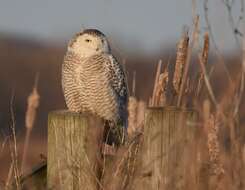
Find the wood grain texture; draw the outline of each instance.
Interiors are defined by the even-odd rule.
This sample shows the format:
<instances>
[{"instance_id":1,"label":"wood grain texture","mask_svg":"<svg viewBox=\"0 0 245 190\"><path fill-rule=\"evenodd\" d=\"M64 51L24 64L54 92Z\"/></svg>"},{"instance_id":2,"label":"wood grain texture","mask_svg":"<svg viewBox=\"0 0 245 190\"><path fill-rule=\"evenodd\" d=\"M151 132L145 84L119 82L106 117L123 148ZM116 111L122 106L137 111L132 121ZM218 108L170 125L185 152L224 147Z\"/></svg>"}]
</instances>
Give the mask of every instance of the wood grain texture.
<instances>
[{"instance_id":1,"label":"wood grain texture","mask_svg":"<svg viewBox=\"0 0 245 190\"><path fill-rule=\"evenodd\" d=\"M175 107L165 107L163 108L150 108L146 111L144 131L143 142L139 159L139 163L140 167L137 170L137 176L135 180L133 189L140 190L148 190L152 189L157 190L175 190L192 189L191 186L194 185L197 174L195 163L195 155L192 155L196 147L193 141L195 137L195 122L197 118L196 112L191 110L182 110Z\"/></svg>"},{"instance_id":2,"label":"wood grain texture","mask_svg":"<svg viewBox=\"0 0 245 190\"><path fill-rule=\"evenodd\" d=\"M100 162L100 144L102 136L102 131L103 129L101 123L98 119L85 115L63 111L57 111L49 113L48 130L48 158L47 181L48 189L71 190L81 189L88 190L93 190L98 188L98 166Z\"/></svg>"}]
</instances>

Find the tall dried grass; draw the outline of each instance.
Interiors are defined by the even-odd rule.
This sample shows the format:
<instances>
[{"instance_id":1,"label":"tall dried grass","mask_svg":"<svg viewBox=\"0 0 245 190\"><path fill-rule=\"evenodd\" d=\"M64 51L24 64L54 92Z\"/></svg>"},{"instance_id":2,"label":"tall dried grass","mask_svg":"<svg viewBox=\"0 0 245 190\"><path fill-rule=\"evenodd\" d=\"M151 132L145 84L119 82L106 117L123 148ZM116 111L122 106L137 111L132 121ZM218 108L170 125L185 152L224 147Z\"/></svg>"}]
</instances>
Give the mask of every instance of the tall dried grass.
<instances>
[{"instance_id":1,"label":"tall dried grass","mask_svg":"<svg viewBox=\"0 0 245 190\"><path fill-rule=\"evenodd\" d=\"M202 52L197 55L200 68L198 75L197 81L192 82L190 77L186 76L186 79L184 79L184 67L188 68L185 62L189 61L187 57L193 56L187 50L188 35L183 35L177 47L177 54L173 80L168 81L168 83L173 83L175 91L172 95L181 97L181 84L184 87L183 92L188 94L189 98L193 101L194 109L199 110L200 119L198 123L203 129L199 138L205 145L198 145L196 154L200 155L200 151L203 157L199 158L200 162L200 176L203 170L208 170L204 178L199 178L204 182L200 182L192 189L200 189L205 187L205 189L241 189L245 188L244 178L245 176L244 153L244 146L243 137L238 135L241 128L239 125L238 110L240 109L241 97L244 97L244 59L241 68L241 73L238 73L237 80L229 84L226 91L223 91L222 98L217 99L211 84L207 69L209 50L209 35L206 31L204 38ZM164 94L162 90L157 90L169 85L158 85L161 74L160 69L161 68L158 64L156 75L156 78L150 103L149 106L164 106L160 101L165 101L165 98L159 101L159 92ZM180 106L180 98L177 103L173 101L172 105ZM186 80L186 85L183 85L183 79ZM203 156L207 151L208 157ZM207 98L207 100L203 102L203 97ZM203 104L203 110L199 106ZM197 105L194 101L198 101ZM207 167L204 163L208 163ZM199 29L195 28L196 32ZM194 93L189 93L194 90ZM190 86L194 84L196 86Z\"/></svg>"},{"instance_id":2,"label":"tall dried grass","mask_svg":"<svg viewBox=\"0 0 245 190\"><path fill-rule=\"evenodd\" d=\"M204 40L202 52L202 62L206 68L208 60L209 48L209 35L207 31L204 35ZM204 74L201 70L198 75L197 84L196 96L197 98L200 94L201 90L203 86Z\"/></svg>"},{"instance_id":3,"label":"tall dried grass","mask_svg":"<svg viewBox=\"0 0 245 190\"><path fill-rule=\"evenodd\" d=\"M205 32L202 51L194 56L192 50L198 43L199 29L199 17L195 17L194 27L193 28L191 41L189 44L189 35L185 29L177 46L176 61L174 71L169 71L167 66L165 66L162 60L159 60L156 71L152 94L149 100L149 107L162 107L169 105L167 92L172 92L171 96L178 97L177 101L172 102L171 106L175 106L179 107L185 105L182 100L184 95L188 96L193 101L198 101L197 105L192 102L192 109L199 111L199 120L194 124L200 132L198 141L196 150L193 150L194 154L190 156L189 164L191 169L192 159L198 159L193 161L200 164L196 169L200 170L200 176L196 176L197 179L188 179L188 181L199 180L197 183L193 183L192 189L206 189L211 190L215 189L232 190L240 190L245 189L245 151L244 136L240 135L241 128L239 121L239 112L244 92L245 54L245 47L244 51L242 67L241 71L238 75L236 82L229 83L226 91L224 91L220 99L216 98L209 75L207 73L210 44L209 40L210 34ZM128 108L128 127L129 141L127 145L112 153L114 157L110 167L106 169L111 172L107 177L104 184L100 184L101 189L130 189L136 174L141 176L137 161L142 140L141 136L144 132L144 117L147 103L136 98L136 72L134 72L131 97L129 97ZM24 151L21 167L21 173L25 169L28 147L30 143L29 139L33 128L37 109L39 105L39 95L37 91L37 78L33 90L28 99L28 106L26 114L26 133ZM18 168L18 159L14 117L12 108L12 123L11 127L12 133L10 146L12 161L6 185L8 188L12 178L14 176L17 189L20 188L20 172ZM197 55L200 68L196 83L188 74L190 58ZM170 72L174 72L173 79L170 78ZM174 91L168 89L172 84Z\"/></svg>"},{"instance_id":4,"label":"tall dried grass","mask_svg":"<svg viewBox=\"0 0 245 190\"><path fill-rule=\"evenodd\" d=\"M185 88L186 87L185 85L188 77L188 73L190 65L191 55L192 55L192 51L196 45L197 44L198 44L196 40L198 39L199 23L199 16L197 15L194 20L194 27L192 33L192 38L190 44L188 46L186 51L184 52L186 53L184 62L183 66L184 66L183 74L180 85L179 90L177 102L177 106L181 106L182 97L184 92L186 91ZM178 55L178 52L177 53Z\"/></svg>"},{"instance_id":5,"label":"tall dried grass","mask_svg":"<svg viewBox=\"0 0 245 190\"><path fill-rule=\"evenodd\" d=\"M16 132L16 127L14 109L13 104L14 106L14 99L15 95L14 90L12 93L10 105L11 117L11 122L10 127L11 133L11 137L9 140L9 146L11 157L11 161L12 159L11 165L9 169L8 176L5 185L5 189L9 189L11 186L12 177L14 177L14 184L16 185L16 189L18 190L21 188L20 179L20 174L18 162L18 153L17 149L18 149L17 145Z\"/></svg>"},{"instance_id":6,"label":"tall dried grass","mask_svg":"<svg viewBox=\"0 0 245 190\"><path fill-rule=\"evenodd\" d=\"M21 168L21 173L23 173L25 168L27 156L27 154L31 132L34 126L34 123L36 116L37 109L39 105L39 101L40 97L37 90L38 82L39 78L39 74L37 74L36 77L34 86L31 94L29 95L27 103L27 108L25 121L26 131L24 146L22 159Z\"/></svg>"},{"instance_id":7,"label":"tall dried grass","mask_svg":"<svg viewBox=\"0 0 245 190\"><path fill-rule=\"evenodd\" d=\"M10 189L14 189L13 188L18 190L22 189L21 180L21 176L24 172L26 161L28 148L30 143L30 139L31 131L32 130L36 115L36 110L39 105L39 95L37 91L38 79L39 77L37 73L34 86L32 92L28 98L28 108L26 114L26 133L24 147L23 151L21 167L19 169L19 163L18 146L15 125L16 127L15 118L15 114L13 109L14 103L14 93L13 91L10 105L11 117L12 122L10 126L11 132L11 136L5 141L9 143L9 146L11 157L12 162L11 162L4 189L5 188L6 190Z\"/></svg>"},{"instance_id":8,"label":"tall dried grass","mask_svg":"<svg viewBox=\"0 0 245 190\"><path fill-rule=\"evenodd\" d=\"M179 94L182 80L183 74L187 59L188 50L189 46L189 42L188 29L184 28L182 34L182 36L178 44L177 49L176 60L174 74L173 81L173 85L176 93Z\"/></svg>"},{"instance_id":9,"label":"tall dried grass","mask_svg":"<svg viewBox=\"0 0 245 190\"><path fill-rule=\"evenodd\" d=\"M136 72L134 72L133 77L132 94L133 95L129 97L128 104L128 127L127 131L130 138L132 138L143 130L143 125L145 110L146 104L145 102L141 100L137 100L136 95L135 97ZM159 62L160 64L162 63L160 62Z\"/></svg>"},{"instance_id":10,"label":"tall dried grass","mask_svg":"<svg viewBox=\"0 0 245 190\"><path fill-rule=\"evenodd\" d=\"M167 87L169 78L169 74L166 66L165 70L161 73L162 67L162 60L159 60L156 73L154 85L153 91L152 95L149 100L149 106L151 107L158 106L162 106L166 105L167 97Z\"/></svg>"}]
</instances>

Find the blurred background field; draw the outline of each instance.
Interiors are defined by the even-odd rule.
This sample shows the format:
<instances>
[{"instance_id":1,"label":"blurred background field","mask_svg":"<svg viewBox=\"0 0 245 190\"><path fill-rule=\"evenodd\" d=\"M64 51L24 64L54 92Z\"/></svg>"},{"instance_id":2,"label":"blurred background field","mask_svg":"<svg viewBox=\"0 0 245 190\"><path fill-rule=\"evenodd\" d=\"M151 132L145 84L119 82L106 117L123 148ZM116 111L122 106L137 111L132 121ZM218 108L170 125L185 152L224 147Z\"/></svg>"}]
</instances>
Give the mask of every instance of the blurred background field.
<instances>
[{"instance_id":1,"label":"blurred background field","mask_svg":"<svg viewBox=\"0 0 245 190\"><path fill-rule=\"evenodd\" d=\"M208 30L207 23L211 26L214 39L212 39L208 64L214 67L214 72L210 79L215 94L218 100L222 98L222 93L226 91L228 82L222 65L218 64L220 60L216 53L215 43L230 73L231 78L235 79L241 68L242 59L241 54L242 36L234 33L229 15L231 13L239 32L243 32L242 28L244 20L239 18L243 15L243 1L233 0L232 8L229 12L224 1L187 0L183 1L175 0L157 0L153 1L143 0L132 1L128 0L121 1L115 0L70 1L60 0L51 1L47 0L36 2L30 0L16 1L8 1L0 0L0 123L0 180L6 180L11 162L10 150L7 141L11 132L9 128L11 124L10 103L14 94L13 107L16 126L17 146L21 160L25 133L25 118L27 107L27 99L33 88L36 74L39 73L39 81L37 87L40 98L40 104L37 110L37 114L30 140L30 144L27 154L27 168L32 168L35 164L39 163L46 154L47 132L47 116L49 111L59 109L66 109L61 89L61 67L68 40L82 28L97 28L108 36L114 53L121 62L125 61L130 90L132 86L133 73L136 72L136 97L147 102L152 92L156 68L159 59L162 59L165 66L169 63L175 63L176 53L176 45L181 35L183 25L193 26L193 14L200 14L200 38ZM245 126L245 102L243 97L240 108L240 127ZM197 59L191 59L191 72L195 72ZM207 13L210 23L206 22L205 17ZM241 41L236 42L236 37Z\"/></svg>"}]
</instances>

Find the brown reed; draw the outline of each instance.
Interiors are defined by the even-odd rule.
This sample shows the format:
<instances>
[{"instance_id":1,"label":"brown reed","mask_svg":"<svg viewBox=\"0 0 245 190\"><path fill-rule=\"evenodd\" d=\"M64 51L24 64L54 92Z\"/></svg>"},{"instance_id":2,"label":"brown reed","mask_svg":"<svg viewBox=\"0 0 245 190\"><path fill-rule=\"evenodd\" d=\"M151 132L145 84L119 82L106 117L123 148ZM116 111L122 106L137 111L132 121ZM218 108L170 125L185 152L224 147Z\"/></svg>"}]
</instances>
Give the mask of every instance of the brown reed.
<instances>
[{"instance_id":1,"label":"brown reed","mask_svg":"<svg viewBox=\"0 0 245 190\"><path fill-rule=\"evenodd\" d=\"M154 97L155 102L153 103L155 107L156 106L162 106L166 105L167 97L166 98L166 93L168 81L168 71L164 71L166 72L160 74L159 79L156 86L157 86L154 96L155 98Z\"/></svg>"},{"instance_id":2,"label":"brown reed","mask_svg":"<svg viewBox=\"0 0 245 190\"><path fill-rule=\"evenodd\" d=\"M143 100L139 100L141 101L138 101L137 108L136 124L136 131L142 131L143 129L144 118L146 106L146 104Z\"/></svg>"},{"instance_id":3,"label":"brown reed","mask_svg":"<svg viewBox=\"0 0 245 190\"><path fill-rule=\"evenodd\" d=\"M29 95L27 103L27 109L25 121L26 131L24 146L22 158L21 169L21 173L23 173L25 167L29 142L32 129L33 129L34 123L36 116L37 109L39 105L39 101L40 97L37 90L37 86L39 77L38 73L36 76L35 82L32 93Z\"/></svg>"},{"instance_id":4,"label":"brown reed","mask_svg":"<svg viewBox=\"0 0 245 190\"><path fill-rule=\"evenodd\" d=\"M180 90L180 87L182 80L183 73L187 58L188 48L189 43L188 30L187 31L184 27L181 38L177 46L177 50L176 59L174 75L173 80L173 86L176 93L178 94Z\"/></svg>"},{"instance_id":5,"label":"brown reed","mask_svg":"<svg viewBox=\"0 0 245 190\"><path fill-rule=\"evenodd\" d=\"M205 66L202 59L201 55L198 56L200 65L204 78L205 84L207 88L207 90L211 99L217 110L219 109L219 107L215 96L211 85L209 79Z\"/></svg>"},{"instance_id":6,"label":"brown reed","mask_svg":"<svg viewBox=\"0 0 245 190\"><path fill-rule=\"evenodd\" d=\"M209 100L205 100L203 104L203 113L204 127L207 137L207 145L208 149L211 173L211 175L213 175L218 178L217 179L221 177L223 175L224 171L223 167L220 161L220 145L218 139L219 128L217 120L218 118L212 114L210 112L210 104Z\"/></svg>"},{"instance_id":7,"label":"brown reed","mask_svg":"<svg viewBox=\"0 0 245 190\"><path fill-rule=\"evenodd\" d=\"M207 143L208 147L210 161L211 165L212 173L216 176L218 177L224 173L223 167L222 166L220 162L220 147L218 139L219 128L215 116L212 114L211 114L208 120L209 121L206 121L205 127L208 133L208 139Z\"/></svg>"},{"instance_id":8,"label":"brown reed","mask_svg":"<svg viewBox=\"0 0 245 190\"><path fill-rule=\"evenodd\" d=\"M150 97L149 105L150 107L157 106L164 106L166 103L167 99L166 95L167 91L168 78L169 79L167 68L164 69L166 70L162 73L161 74L162 66L162 62L160 59L157 66L157 69L155 79L154 86L151 98Z\"/></svg>"},{"instance_id":9,"label":"brown reed","mask_svg":"<svg viewBox=\"0 0 245 190\"><path fill-rule=\"evenodd\" d=\"M11 185L12 177L14 177L14 183L16 187L17 190L20 190L20 174L18 166L18 158L17 143L15 127L16 127L15 116L13 108L15 94L13 89L10 103L11 121L10 128L12 135L11 133L11 137L9 140L10 153L12 162L11 161L11 166L9 170L8 177L5 186L6 189L9 189Z\"/></svg>"},{"instance_id":10,"label":"brown reed","mask_svg":"<svg viewBox=\"0 0 245 190\"><path fill-rule=\"evenodd\" d=\"M190 45L188 45L186 55L185 62L183 66L184 68L182 77L180 83L178 96L177 103L178 108L181 104L182 97L185 90L185 84L188 77L188 73L190 65L190 61L192 53L192 49L194 49L197 43L198 36L199 24L199 15L197 15L194 20L194 28L192 32L192 39Z\"/></svg>"},{"instance_id":11,"label":"brown reed","mask_svg":"<svg viewBox=\"0 0 245 190\"><path fill-rule=\"evenodd\" d=\"M242 50L242 62L241 67L240 86L237 99L236 104L233 115L236 116L238 114L239 110L242 100L245 87L244 88L245 84L245 37L243 37L243 41L242 45L243 43Z\"/></svg>"},{"instance_id":12,"label":"brown reed","mask_svg":"<svg viewBox=\"0 0 245 190\"><path fill-rule=\"evenodd\" d=\"M131 136L134 132L136 129L136 125L137 119L136 121L137 111L137 99L135 97L131 96L129 97L128 106L128 130L127 128L129 136Z\"/></svg>"},{"instance_id":13,"label":"brown reed","mask_svg":"<svg viewBox=\"0 0 245 190\"><path fill-rule=\"evenodd\" d=\"M204 63L204 65L206 69L208 59L209 49L209 35L207 31L204 35L204 39L202 53L201 57L202 61L203 65ZM201 91L203 85L204 75L204 74L201 70L198 75L198 80L197 84L196 97L198 97Z\"/></svg>"},{"instance_id":14,"label":"brown reed","mask_svg":"<svg viewBox=\"0 0 245 190\"><path fill-rule=\"evenodd\" d=\"M162 64L162 60L159 60L157 67L157 71L156 72L154 86L152 95L150 103L150 106L154 106L155 105L156 93L158 85L158 83L161 71Z\"/></svg>"}]
</instances>

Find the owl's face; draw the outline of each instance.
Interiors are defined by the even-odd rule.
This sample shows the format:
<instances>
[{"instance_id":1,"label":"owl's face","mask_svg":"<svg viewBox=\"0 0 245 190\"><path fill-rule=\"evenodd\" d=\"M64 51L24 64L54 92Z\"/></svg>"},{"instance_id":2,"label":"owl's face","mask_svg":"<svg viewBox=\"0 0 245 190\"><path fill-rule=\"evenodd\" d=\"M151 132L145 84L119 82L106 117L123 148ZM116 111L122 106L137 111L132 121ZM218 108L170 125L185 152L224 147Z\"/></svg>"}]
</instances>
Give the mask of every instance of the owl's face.
<instances>
[{"instance_id":1,"label":"owl's face","mask_svg":"<svg viewBox=\"0 0 245 190\"><path fill-rule=\"evenodd\" d=\"M109 44L104 34L97 30L93 29L87 29L82 32L78 33L70 42L68 47L69 48L67 49L72 51L81 57L89 57L93 55L104 53L108 53L110 50Z\"/></svg>"}]
</instances>

